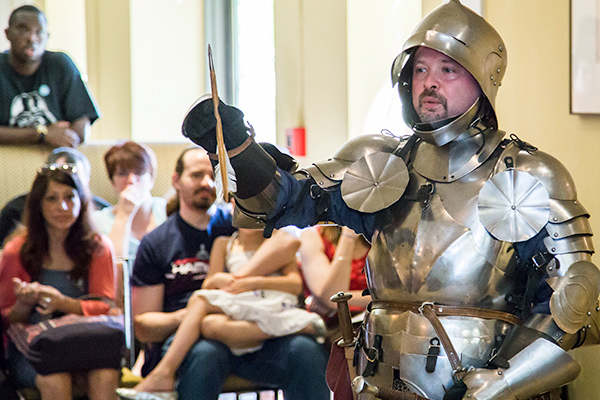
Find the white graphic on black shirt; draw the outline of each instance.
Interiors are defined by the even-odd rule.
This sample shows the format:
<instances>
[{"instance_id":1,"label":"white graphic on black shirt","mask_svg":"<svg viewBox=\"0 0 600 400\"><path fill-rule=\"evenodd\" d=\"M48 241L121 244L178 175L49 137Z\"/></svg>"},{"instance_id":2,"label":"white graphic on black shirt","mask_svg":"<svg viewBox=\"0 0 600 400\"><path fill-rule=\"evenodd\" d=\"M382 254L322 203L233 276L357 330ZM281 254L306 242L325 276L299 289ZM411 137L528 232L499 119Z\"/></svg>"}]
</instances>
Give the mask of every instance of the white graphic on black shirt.
<instances>
[{"instance_id":1,"label":"white graphic on black shirt","mask_svg":"<svg viewBox=\"0 0 600 400\"><path fill-rule=\"evenodd\" d=\"M199 249L197 253L196 254L196 258L198 258L200 260L208 260L210 256L210 255L206 248L205 244L201 244Z\"/></svg>"},{"instance_id":2,"label":"white graphic on black shirt","mask_svg":"<svg viewBox=\"0 0 600 400\"><path fill-rule=\"evenodd\" d=\"M55 123L57 120L53 113L49 109L45 99L36 91L26 93L22 93L14 97L11 104L9 126L24 127L30 127L40 125L46 125Z\"/></svg>"}]
</instances>

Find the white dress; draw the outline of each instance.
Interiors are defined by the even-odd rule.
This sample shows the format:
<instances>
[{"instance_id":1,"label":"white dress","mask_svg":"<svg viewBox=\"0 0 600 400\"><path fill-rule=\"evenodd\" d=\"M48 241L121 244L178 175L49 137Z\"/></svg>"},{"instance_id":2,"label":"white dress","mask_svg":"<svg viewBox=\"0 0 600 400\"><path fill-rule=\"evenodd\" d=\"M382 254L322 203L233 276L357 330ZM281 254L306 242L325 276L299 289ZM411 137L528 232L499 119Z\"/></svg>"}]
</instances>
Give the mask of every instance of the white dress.
<instances>
[{"instance_id":1,"label":"white dress","mask_svg":"<svg viewBox=\"0 0 600 400\"><path fill-rule=\"evenodd\" d=\"M320 318L318 314L309 312L298 307L298 297L292 294L276 290L257 290L236 294L232 294L221 290L209 289L203 289L195 292L206 298L209 303L219 308L232 319L250 321L256 323L259 328L268 335L275 337L296 333ZM255 251L241 252L231 252L233 242L237 236L235 232L229 242L225 262L225 268L227 272L233 273L247 263ZM239 355L259 350L263 345L254 348L244 349L230 349L234 354Z\"/></svg>"}]
</instances>

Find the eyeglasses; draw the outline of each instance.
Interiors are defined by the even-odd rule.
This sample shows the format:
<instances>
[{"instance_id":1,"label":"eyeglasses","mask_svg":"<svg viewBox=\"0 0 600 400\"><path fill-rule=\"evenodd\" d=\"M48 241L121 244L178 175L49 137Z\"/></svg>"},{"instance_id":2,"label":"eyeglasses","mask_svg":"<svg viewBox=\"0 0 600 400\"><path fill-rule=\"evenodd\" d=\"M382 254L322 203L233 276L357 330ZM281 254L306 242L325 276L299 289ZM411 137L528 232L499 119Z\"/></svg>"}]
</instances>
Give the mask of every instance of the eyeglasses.
<instances>
[{"instance_id":1,"label":"eyeglasses","mask_svg":"<svg viewBox=\"0 0 600 400\"><path fill-rule=\"evenodd\" d=\"M38 174L42 174L47 173L53 171L62 171L75 174L79 171L76 164L68 163L64 163L66 164L46 164L39 168L37 172Z\"/></svg>"}]
</instances>

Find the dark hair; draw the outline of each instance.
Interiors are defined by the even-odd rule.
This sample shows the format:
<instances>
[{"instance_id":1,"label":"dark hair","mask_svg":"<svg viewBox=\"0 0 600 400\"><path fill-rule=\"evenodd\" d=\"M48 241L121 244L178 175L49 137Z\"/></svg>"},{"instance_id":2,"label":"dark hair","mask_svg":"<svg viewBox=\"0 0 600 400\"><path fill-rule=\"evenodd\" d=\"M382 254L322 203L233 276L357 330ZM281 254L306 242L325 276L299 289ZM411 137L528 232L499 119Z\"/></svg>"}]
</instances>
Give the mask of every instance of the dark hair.
<instances>
[{"instance_id":1,"label":"dark hair","mask_svg":"<svg viewBox=\"0 0 600 400\"><path fill-rule=\"evenodd\" d=\"M30 5L23 5L13 10L9 17L8 24L9 28L10 27L14 24L16 17L17 14L21 12L30 12L35 13L41 16L47 24L47 20L45 15L41 10L34 6Z\"/></svg>"},{"instance_id":2,"label":"dark hair","mask_svg":"<svg viewBox=\"0 0 600 400\"><path fill-rule=\"evenodd\" d=\"M112 181L113 177L117 172L119 168L129 171L134 171L141 174L148 172L154 178L156 173L157 163L155 153L148 146L132 141L125 141L111 147L104 156L105 163L110 180Z\"/></svg>"},{"instance_id":3,"label":"dark hair","mask_svg":"<svg viewBox=\"0 0 600 400\"><path fill-rule=\"evenodd\" d=\"M99 235L92 229L89 216L89 199L78 176L67 168L45 168L41 169L34 181L30 192L27 197L25 208L24 221L26 230L24 243L20 251L20 258L24 268L33 280L38 280L42 271L43 262L49 255L49 240L46 222L42 213L42 201L47 191L50 181L67 185L75 189L81 201L81 208L79 216L70 229L64 243L65 252L73 262L74 267L70 274L74 280L87 278L89 266L94 252L99 246Z\"/></svg>"},{"instance_id":4,"label":"dark hair","mask_svg":"<svg viewBox=\"0 0 600 400\"><path fill-rule=\"evenodd\" d=\"M185 166L184 162L184 158L187 153L192 150L205 150L199 146L190 146L182 151L176 161L175 172L180 178L184 171ZM171 215L178 211L180 207L179 197L179 193L176 193L168 200L166 210L167 216Z\"/></svg>"}]
</instances>

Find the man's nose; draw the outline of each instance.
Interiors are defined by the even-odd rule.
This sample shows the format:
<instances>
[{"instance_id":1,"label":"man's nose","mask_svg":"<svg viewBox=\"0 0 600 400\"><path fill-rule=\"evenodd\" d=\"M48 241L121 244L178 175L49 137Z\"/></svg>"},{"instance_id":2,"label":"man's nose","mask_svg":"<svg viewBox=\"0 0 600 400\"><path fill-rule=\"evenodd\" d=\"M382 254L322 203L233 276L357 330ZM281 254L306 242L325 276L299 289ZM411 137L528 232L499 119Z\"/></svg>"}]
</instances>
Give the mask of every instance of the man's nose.
<instances>
[{"instance_id":1,"label":"man's nose","mask_svg":"<svg viewBox=\"0 0 600 400\"><path fill-rule=\"evenodd\" d=\"M209 187L214 187L215 183L214 184L214 179L207 175L205 176L204 176L201 182L202 186Z\"/></svg>"},{"instance_id":2,"label":"man's nose","mask_svg":"<svg viewBox=\"0 0 600 400\"><path fill-rule=\"evenodd\" d=\"M429 89L438 88L439 88L439 80L437 75L431 72L428 72L426 76L424 83L425 87Z\"/></svg>"}]
</instances>

